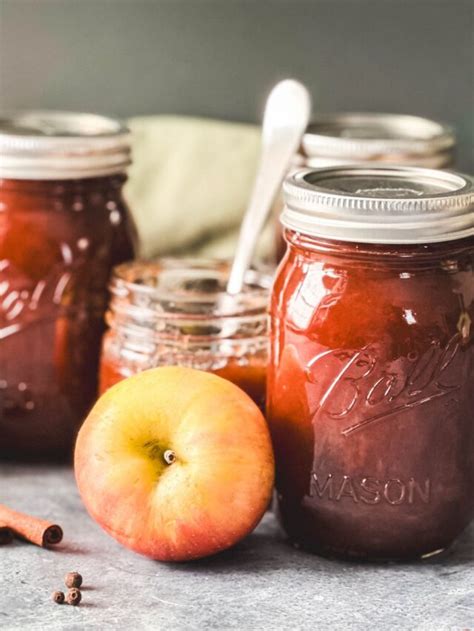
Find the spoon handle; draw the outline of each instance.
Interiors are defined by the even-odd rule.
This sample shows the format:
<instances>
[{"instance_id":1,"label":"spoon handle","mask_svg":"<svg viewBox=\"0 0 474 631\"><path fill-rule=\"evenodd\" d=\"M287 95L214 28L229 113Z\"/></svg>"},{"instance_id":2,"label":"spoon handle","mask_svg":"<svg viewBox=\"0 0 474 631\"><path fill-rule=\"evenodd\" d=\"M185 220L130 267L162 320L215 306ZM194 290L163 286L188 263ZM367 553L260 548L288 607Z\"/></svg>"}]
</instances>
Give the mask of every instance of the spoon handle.
<instances>
[{"instance_id":1,"label":"spoon handle","mask_svg":"<svg viewBox=\"0 0 474 631\"><path fill-rule=\"evenodd\" d=\"M250 199L242 224L238 240L236 253L230 273L227 288L228 294L235 295L242 290L245 274L250 265L254 250L273 202L290 165L292 159L300 144L302 136L307 126L310 112L310 98L305 86L292 80L286 80L275 87L268 100L264 119L262 145L259 168ZM276 98L279 88L286 87L282 84L290 84L295 93L288 102L288 111L276 110ZM297 97L298 101L295 108L292 103ZM284 100L280 105L284 105Z\"/></svg>"}]
</instances>

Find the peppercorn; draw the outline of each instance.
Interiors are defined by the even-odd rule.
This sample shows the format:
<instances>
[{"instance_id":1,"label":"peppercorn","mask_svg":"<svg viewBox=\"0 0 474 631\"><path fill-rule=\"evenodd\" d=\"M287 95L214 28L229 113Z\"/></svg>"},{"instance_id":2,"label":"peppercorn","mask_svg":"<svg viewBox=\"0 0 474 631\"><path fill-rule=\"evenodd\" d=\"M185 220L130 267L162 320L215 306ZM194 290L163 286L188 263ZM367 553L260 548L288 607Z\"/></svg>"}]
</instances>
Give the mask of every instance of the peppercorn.
<instances>
[{"instance_id":1,"label":"peppercorn","mask_svg":"<svg viewBox=\"0 0 474 631\"><path fill-rule=\"evenodd\" d=\"M81 575L77 572L69 572L65 577L65 585L69 588L80 588L82 584L83 580Z\"/></svg>"},{"instance_id":2,"label":"peppercorn","mask_svg":"<svg viewBox=\"0 0 474 631\"><path fill-rule=\"evenodd\" d=\"M81 601L82 595L80 590L76 588L70 588L66 596L66 600L67 604L74 606L78 606Z\"/></svg>"},{"instance_id":3,"label":"peppercorn","mask_svg":"<svg viewBox=\"0 0 474 631\"><path fill-rule=\"evenodd\" d=\"M52 599L55 603L60 604L64 603L65 597L65 596L64 592L60 591L54 591L52 595Z\"/></svg>"}]
</instances>

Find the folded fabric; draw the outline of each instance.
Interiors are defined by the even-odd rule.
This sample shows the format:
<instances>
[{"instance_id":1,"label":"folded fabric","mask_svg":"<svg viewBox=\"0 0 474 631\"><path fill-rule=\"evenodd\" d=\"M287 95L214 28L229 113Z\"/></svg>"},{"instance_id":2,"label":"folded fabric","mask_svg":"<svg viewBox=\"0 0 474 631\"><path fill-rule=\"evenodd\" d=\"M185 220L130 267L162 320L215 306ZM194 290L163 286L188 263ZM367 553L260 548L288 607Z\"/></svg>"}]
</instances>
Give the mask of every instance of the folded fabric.
<instances>
[{"instance_id":1,"label":"folded fabric","mask_svg":"<svg viewBox=\"0 0 474 631\"><path fill-rule=\"evenodd\" d=\"M163 116L146 116L131 119L133 161L125 189L125 194L138 228L141 244L140 256L148 257L172 254L194 254L227 257L232 255L239 226L250 194L256 171L260 144L260 127L251 125L185 117ZM268 254L272 243L271 230L267 229L266 238L262 239L259 248L260 255Z\"/></svg>"}]
</instances>

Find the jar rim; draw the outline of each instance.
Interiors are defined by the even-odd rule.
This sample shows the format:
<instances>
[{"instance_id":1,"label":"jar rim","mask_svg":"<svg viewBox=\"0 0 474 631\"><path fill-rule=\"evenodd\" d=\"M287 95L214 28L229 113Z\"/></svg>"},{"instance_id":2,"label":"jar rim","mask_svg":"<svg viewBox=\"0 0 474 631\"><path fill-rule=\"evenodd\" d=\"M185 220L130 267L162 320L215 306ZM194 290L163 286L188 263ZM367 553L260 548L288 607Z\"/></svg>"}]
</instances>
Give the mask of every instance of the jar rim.
<instances>
[{"instance_id":1,"label":"jar rim","mask_svg":"<svg viewBox=\"0 0 474 631\"><path fill-rule=\"evenodd\" d=\"M225 290L226 284L230 269L229 261L221 259L174 258L167 257L148 261L134 261L117 266L113 272L110 288L112 297L110 308L112 312L126 314L151 322L166 319L197 321L207 321L225 318L250 317L266 314L270 289L272 284L272 276L267 269L252 269L247 272L243 293L231 297Z\"/></svg>"}]
</instances>

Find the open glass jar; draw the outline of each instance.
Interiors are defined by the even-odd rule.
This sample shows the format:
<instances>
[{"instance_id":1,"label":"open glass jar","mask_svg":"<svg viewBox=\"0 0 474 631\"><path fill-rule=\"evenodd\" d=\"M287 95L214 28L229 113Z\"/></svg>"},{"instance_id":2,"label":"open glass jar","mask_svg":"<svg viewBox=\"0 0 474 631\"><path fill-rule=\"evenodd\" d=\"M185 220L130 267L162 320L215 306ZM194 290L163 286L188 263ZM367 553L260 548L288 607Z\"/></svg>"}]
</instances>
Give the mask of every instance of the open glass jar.
<instances>
[{"instance_id":1,"label":"open glass jar","mask_svg":"<svg viewBox=\"0 0 474 631\"><path fill-rule=\"evenodd\" d=\"M115 269L111 285L112 298L106 319L109 329L104 338L100 374L100 388L102 392L118 381L149 368L167 365L181 365L212 372L230 380L243 389L264 410L268 348L267 325L267 309L271 276L254 270L248 271L244 291L237 296L229 296L225 291L229 268L227 263L220 261L185 259L163 259L155 262L136 262L119 266Z\"/></svg>"},{"instance_id":2,"label":"open glass jar","mask_svg":"<svg viewBox=\"0 0 474 631\"><path fill-rule=\"evenodd\" d=\"M403 559L427 556L445 549L468 524L474 515L474 188L473 179L456 173L407 167L344 167L299 172L285 182L286 206L282 216L288 248L274 285L271 312L271 353L268 378L267 416L274 440L277 471L276 484L280 518L291 540L318 553L369 559Z\"/></svg>"},{"instance_id":3,"label":"open glass jar","mask_svg":"<svg viewBox=\"0 0 474 631\"><path fill-rule=\"evenodd\" d=\"M302 168L323 168L341 165L372 164L376 163L437 168L447 168L453 165L456 139L452 129L448 126L432 120L412 115L376 113L334 113L318 116L308 127L303 137L300 149L294 157L290 173ZM275 225L277 259L280 260L287 248L282 235L279 217L283 209L283 199L280 195L274 205L273 213Z\"/></svg>"},{"instance_id":4,"label":"open glass jar","mask_svg":"<svg viewBox=\"0 0 474 631\"><path fill-rule=\"evenodd\" d=\"M135 231L122 195L126 169L130 162L130 140L128 130L115 120L96 115L53 112L25 112L0 118L0 454L5 457L40 458L61 458L70 455L77 430L96 397L98 364L101 338L105 328L103 320L108 300L108 283L113 266L133 257Z\"/></svg>"}]
</instances>

